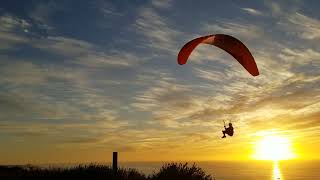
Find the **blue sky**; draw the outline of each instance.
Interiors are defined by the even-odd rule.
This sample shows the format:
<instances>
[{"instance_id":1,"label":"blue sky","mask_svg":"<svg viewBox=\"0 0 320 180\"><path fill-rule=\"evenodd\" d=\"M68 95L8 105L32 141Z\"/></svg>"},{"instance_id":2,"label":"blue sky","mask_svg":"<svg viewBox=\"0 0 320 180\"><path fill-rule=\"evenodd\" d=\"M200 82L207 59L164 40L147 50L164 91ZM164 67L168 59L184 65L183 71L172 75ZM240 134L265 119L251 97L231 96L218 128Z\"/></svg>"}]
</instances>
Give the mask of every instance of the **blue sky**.
<instances>
[{"instance_id":1,"label":"blue sky","mask_svg":"<svg viewBox=\"0 0 320 180\"><path fill-rule=\"evenodd\" d=\"M131 1L3 1L0 10L0 144L0 163L108 161L107 154L113 151L121 151L125 160L206 160L219 159L219 153L224 152L232 153L232 158L250 154L251 140L264 134L277 134L291 137L295 143L297 151L306 138L310 144L305 145L309 156L316 154L315 147L319 147L320 123L320 86L320 52L319 48L320 24L319 1L313 1L198 1L167 0L161 1ZM187 65L179 66L176 62L177 53L184 43L198 36L219 33L233 35L245 43L252 52L260 71L260 76L253 78L229 55L219 49L204 45L197 48ZM237 136L221 145L220 134L223 120L232 120L237 130Z\"/></svg>"}]
</instances>

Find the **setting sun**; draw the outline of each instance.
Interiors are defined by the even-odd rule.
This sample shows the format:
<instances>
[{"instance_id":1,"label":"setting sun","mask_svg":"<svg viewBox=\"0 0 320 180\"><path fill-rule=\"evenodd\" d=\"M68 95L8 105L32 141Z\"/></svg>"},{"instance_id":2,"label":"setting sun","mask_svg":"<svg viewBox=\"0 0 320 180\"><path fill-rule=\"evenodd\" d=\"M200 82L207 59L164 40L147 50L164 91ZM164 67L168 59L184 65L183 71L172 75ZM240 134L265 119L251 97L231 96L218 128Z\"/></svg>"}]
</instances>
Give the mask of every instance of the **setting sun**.
<instances>
[{"instance_id":1,"label":"setting sun","mask_svg":"<svg viewBox=\"0 0 320 180\"><path fill-rule=\"evenodd\" d=\"M282 137L273 136L269 136L263 138L258 141L257 142L255 150L255 154L253 156L254 159L261 160L286 160L294 158L295 156L292 151L291 146L289 139Z\"/></svg>"}]
</instances>

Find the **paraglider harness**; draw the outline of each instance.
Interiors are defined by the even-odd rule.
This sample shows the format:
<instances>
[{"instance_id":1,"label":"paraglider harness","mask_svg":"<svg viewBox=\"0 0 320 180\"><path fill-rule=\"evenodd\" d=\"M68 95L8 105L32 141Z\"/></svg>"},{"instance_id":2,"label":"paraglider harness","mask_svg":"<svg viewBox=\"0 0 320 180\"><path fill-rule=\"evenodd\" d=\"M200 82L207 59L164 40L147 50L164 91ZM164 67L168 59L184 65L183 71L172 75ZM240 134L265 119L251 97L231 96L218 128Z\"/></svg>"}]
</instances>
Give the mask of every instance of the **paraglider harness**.
<instances>
[{"instance_id":1,"label":"paraglider harness","mask_svg":"<svg viewBox=\"0 0 320 180\"><path fill-rule=\"evenodd\" d=\"M229 126L227 129L226 126L225 122L223 119L224 125L225 130L223 131L222 131L224 135L225 138L225 134L230 135L228 136L233 136L234 132L232 125L231 120L229 122Z\"/></svg>"}]
</instances>

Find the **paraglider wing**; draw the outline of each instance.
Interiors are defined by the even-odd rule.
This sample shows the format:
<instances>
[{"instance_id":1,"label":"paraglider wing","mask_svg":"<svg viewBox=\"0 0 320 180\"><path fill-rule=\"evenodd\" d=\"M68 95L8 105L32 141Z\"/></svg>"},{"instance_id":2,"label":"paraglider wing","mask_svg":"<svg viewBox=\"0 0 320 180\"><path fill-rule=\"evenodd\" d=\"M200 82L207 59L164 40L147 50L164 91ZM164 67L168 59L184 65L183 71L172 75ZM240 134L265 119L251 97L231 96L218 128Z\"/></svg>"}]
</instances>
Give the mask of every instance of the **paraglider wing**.
<instances>
[{"instance_id":1,"label":"paraglider wing","mask_svg":"<svg viewBox=\"0 0 320 180\"><path fill-rule=\"evenodd\" d=\"M178 55L178 64L182 65L186 63L190 55L195 48L201 43L213 45L220 48L224 50L234 57L250 74L254 76L258 76L259 72L255 61L252 55L246 46L239 40L231 36L222 34L218 34L214 35L210 35L197 38L192 40L183 46Z\"/></svg>"}]
</instances>

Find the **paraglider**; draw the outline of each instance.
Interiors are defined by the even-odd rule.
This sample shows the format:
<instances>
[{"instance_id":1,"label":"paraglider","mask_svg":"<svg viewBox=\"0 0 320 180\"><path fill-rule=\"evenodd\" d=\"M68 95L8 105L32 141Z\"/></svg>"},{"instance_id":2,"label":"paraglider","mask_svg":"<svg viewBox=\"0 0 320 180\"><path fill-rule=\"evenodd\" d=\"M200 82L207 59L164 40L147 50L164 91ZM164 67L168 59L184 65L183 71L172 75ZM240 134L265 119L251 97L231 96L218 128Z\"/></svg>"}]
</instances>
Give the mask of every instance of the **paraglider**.
<instances>
[{"instance_id":1,"label":"paraglider","mask_svg":"<svg viewBox=\"0 0 320 180\"><path fill-rule=\"evenodd\" d=\"M247 47L239 40L231 36L223 34L215 34L217 35L212 35L204 36L194 39L185 44L180 51L178 55L178 64L182 65L186 63L190 55L195 48L200 44L208 44L213 45L222 49L227 52L235 58L252 76L257 76L259 75L259 71L257 67L256 63L252 55Z\"/></svg>"},{"instance_id":2,"label":"paraglider","mask_svg":"<svg viewBox=\"0 0 320 180\"><path fill-rule=\"evenodd\" d=\"M239 40L234 37L228 35L222 34L215 34L217 35L212 35L204 36L194 39L185 44L180 51L178 55L178 64L182 65L186 64L187 61L193 50L200 44L206 44L213 45L222 49L227 52L237 60L252 76L257 76L259 75L259 71L255 61L252 55L247 47ZM231 121L228 128L224 124L224 130L222 131L223 135L222 138L226 138L226 134L233 137L234 131Z\"/></svg>"}]
</instances>

